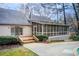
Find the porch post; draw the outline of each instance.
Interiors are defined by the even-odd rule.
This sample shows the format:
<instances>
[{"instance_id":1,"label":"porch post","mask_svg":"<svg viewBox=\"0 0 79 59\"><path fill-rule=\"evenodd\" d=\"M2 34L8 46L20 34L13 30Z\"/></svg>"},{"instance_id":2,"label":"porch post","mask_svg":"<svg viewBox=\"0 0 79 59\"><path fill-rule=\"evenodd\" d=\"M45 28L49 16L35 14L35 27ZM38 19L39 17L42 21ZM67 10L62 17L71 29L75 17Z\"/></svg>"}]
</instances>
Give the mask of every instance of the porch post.
<instances>
[{"instance_id":1,"label":"porch post","mask_svg":"<svg viewBox=\"0 0 79 59\"><path fill-rule=\"evenodd\" d=\"M43 23L42 25L42 36L43 34Z\"/></svg>"}]
</instances>

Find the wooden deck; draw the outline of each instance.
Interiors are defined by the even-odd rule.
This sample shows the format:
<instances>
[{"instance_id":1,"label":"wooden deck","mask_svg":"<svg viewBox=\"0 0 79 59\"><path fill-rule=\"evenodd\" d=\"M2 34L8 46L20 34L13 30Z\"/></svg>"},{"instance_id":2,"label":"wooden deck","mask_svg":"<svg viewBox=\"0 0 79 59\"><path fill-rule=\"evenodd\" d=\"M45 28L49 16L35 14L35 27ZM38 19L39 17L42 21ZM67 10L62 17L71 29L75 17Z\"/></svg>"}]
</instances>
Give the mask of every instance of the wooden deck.
<instances>
[{"instance_id":1,"label":"wooden deck","mask_svg":"<svg viewBox=\"0 0 79 59\"><path fill-rule=\"evenodd\" d=\"M20 42L23 44L31 43L38 42L40 40L34 35L32 36L19 36Z\"/></svg>"}]
</instances>

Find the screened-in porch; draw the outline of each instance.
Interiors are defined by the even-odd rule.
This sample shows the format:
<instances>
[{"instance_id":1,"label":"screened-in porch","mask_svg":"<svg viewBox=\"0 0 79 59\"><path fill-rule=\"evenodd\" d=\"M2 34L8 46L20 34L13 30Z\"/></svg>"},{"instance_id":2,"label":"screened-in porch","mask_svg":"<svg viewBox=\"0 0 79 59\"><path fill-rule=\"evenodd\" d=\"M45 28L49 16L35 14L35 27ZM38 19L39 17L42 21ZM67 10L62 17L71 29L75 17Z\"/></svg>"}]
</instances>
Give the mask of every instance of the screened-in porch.
<instances>
[{"instance_id":1,"label":"screened-in porch","mask_svg":"<svg viewBox=\"0 0 79 59\"><path fill-rule=\"evenodd\" d=\"M50 24L45 24L33 23L33 34L36 35L41 35L54 36L62 35L66 35L70 32L68 32L69 28L70 27L66 25L62 25Z\"/></svg>"}]
</instances>

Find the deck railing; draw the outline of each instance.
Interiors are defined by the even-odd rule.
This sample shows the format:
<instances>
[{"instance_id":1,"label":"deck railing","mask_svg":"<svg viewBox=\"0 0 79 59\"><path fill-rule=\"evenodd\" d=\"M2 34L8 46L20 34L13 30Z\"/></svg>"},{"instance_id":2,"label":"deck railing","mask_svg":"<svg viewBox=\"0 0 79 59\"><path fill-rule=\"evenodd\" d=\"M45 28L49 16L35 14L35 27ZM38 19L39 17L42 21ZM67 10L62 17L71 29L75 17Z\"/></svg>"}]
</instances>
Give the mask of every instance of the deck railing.
<instances>
[{"instance_id":1,"label":"deck railing","mask_svg":"<svg viewBox=\"0 0 79 59\"><path fill-rule=\"evenodd\" d=\"M49 40L65 40L63 41L69 40L70 35L61 35L57 36L51 36L50 35Z\"/></svg>"},{"instance_id":2,"label":"deck railing","mask_svg":"<svg viewBox=\"0 0 79 59\"><path fill-rule=\"evenodd\" d=\"M34 39L37 43L39 40L34 34L33 36Z\"/></svg>"}]
</instances>

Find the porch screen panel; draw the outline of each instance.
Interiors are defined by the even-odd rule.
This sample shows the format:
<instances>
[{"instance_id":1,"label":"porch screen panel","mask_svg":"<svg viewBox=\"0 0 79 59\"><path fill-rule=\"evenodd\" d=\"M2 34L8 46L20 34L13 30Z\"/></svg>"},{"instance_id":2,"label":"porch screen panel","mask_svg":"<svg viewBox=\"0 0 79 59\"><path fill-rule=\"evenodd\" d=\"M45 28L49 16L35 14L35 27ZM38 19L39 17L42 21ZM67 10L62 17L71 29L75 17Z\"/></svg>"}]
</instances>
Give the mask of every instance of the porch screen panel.
<instances>
[{"instance_id":1,"label":"porch screen panel","mask_svg":"<svg viewBox=\"0 0 79 59\"><path fill-rule=\"evenodd\" d=\"M37 35L41 35L42 33L42 25L41 24L37 24Z\"/></svg>"}]
</instances>

